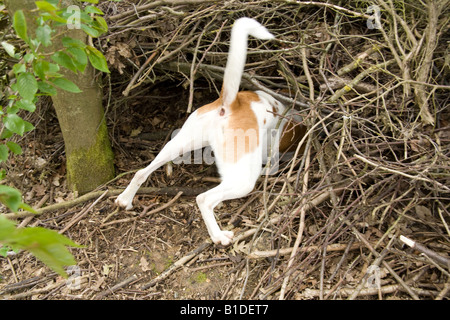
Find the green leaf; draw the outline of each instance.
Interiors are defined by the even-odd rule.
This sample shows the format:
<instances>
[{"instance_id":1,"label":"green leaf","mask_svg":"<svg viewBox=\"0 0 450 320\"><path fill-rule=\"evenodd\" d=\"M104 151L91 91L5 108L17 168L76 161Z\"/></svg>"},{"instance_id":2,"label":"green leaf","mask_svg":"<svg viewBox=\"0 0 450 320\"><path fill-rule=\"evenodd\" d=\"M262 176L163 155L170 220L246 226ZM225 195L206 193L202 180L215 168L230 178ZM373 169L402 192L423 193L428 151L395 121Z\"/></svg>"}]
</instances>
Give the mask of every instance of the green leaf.
<instances>
[{"instance_id":1,"label":"green leaf","mask_svg":"<svg viewBox=\"0 0 450 320\"><path fill-rule=\"evenodd\" d=\"M7 146L3 145L0 145L0 163L3 162L7 161L8 157L8 152L9 154Z\"/></svg>"},{"instance_id":2,"label":"green leaf","mask_svg":"<svg viewBox=\"0 0 450 320\"><path fill-rule=\"evenodd\" d=\"M59 3L60 5L61 0L44 0L47 2L51 3L53 6L58 7ZM82 1L84 0L80 0Z\"/></svg>"},{"instance_id":3,"label":"green leaf","mask_svg":"<svg viewBox=\"0 0 450 320\"><path fill-rule=\"evenodd\" d=\"M40 59L38 60L33 61L33 68L34 72L41 80L45 80L46 74L49 70L50 66L48 65L50 64L49 62L45 60ZM38 85L39 87L39 82Z\"/></svg>"},{"instance_id":4,"label":"green leaf","mask_svg":"<svg viewBox=\"0 0 450 320\"><path fill-rule=\"evenodd\" d=\"M98 4L98 0L80 0L78 1L83 1L94 4Z\"/></svg>"},{"instance_id":5,"label":"green leaf","mask_svg":"<svg viewBox=\"0 0 450 320\"><path fill-rule=\"evenodd\" d=\"M52 30L50 26L46 25L42 26L40 26L36 28L36 37L38 41L42 43L45 47L47 47L52 44L51 40L51 36Z\"/></svg>"},{"instance_id":6,"label":"green leaf","mask_svg":"<svg viewBox=\"0 0 450 320\"><path fill-rule=\"evenodd\" d=\"M58 8L52 4L46 1L35 1L36 6L41 10L48 12L53 12L57 10Z\"/></svg>"},{"instance_id":7,"label":"green leaf","mask_svg":"<svg viewBox=\"0 0 450 320\"><path fill-rule=\"evenodd\" d=\"M22 136L24 133L30 131L34 129L34 126L30 123L24 120L15 114L9 114L3 118L3 122L5 126L10 132L18 134Z\"/></svg>"},{"instance_id":8,"label":"green leaf","mask_svg":"<svg viewBox=\"0 0 450 320\"><path fill-rule=\"evenodd\" d=\"M38 87L40 92L46 95L51 95L49 96L56 95L57 93L56 89L52 86L45 82L38 82Z\"/></svg>"},{"instance_id":9,"label":"green leaf","mask_svg":"<svg viewBox=\"0 0 450 320\"><path fill-rule=\"evenodd\" d=\"M86 46L86 44L82 41L78 39L76 39L69 37L63 37L62 40L63 46L68 47L76 47L85 48Z\"/></svg>"},{"instance_id":10,"label":"green leaf","mask_svg":"<svg viewBox=\"0 0 450 320\"><path fill-rule=\"evenodd\" d=\"M34 227L32 228L25 228L20 231L20 237L16 237L16 242L25 250L29 251L48 266L61 275L65 275L63 266L73 265L77 263L74 258L65 246L77 247L79 248L83 246L78 245L66 237L52 230L39 227Z\"/></svg>"},{"instance_id":11,"label":"green leaf","mask_svg":"<svg viewBox=\"0 0 450 320\"><path fill-rule=\"evenodd\" d=\"M26 68L25 64L21 63L18 63L14 65L13 68L14 73L17 75L21 73L26 72Z\"/></svg>"},{"instance_id":12,"label":"green leaf","mask_svg":"<svg viewBox=\"0 0 450 320\"><path fill-rule=\"evenodd\" d=\"M30 63L35 60L36 56L35 57L34 53L27 53L26 55L25 53L24 60L26 63Z\"/></svg>"},{"instance_id":13,"label":"green leaf","mask_svg":"<svg viewBox=\"0 0 450 320\"><path fill-rule=\"evenodd\" d=\"M77 69L73 62L71 57L65 53L61 51L58 51L51 56L52 60L62 66L74 72L75 74L77 71Z\"/></svg>"},{"instance_id":14,"label":"green leaf","mask_svg":"<svg viewBox=\"0 0 450 320\"><path fill-rule=\"evenodd\" d=\"M83 24L82 23L81 28L82 30L90 36L94 38L96 38L101 35L101 32L87 25Z\"/></svg>"},{"instance_id":15,"label":"green leaf","mask_svg":"<svg viewBox=\"0 0 450 320\"><path fill-rule=\"evenodd\" d=\"M22 153L22 149L17 143L10 141L9 140L6 144L10 151L17 155L23 154Z\"/></svg>"},{"instance_id":16,"label":"green leaf","mask_svg":"<svg viewBox=\"0 0 450 320\"><path fill-rule=\"evenodd\" d=\"M67 23L67 20L59 15L57 15L46 13L42 13L41 15L58 23L60 23L59 27ZM58 26L58 25L59 24L55 25Z\"/></svg>"},{"instance_id":17,"label":"green leaf","mask_svg":"<svg viewBox=\"0 0 450 320\"><path fill-rule=\"evenodd\" d=\"M94 6L89 6L91 5L87 6L86 5L85 12L88 13L92 13L97 14L104 15L103 11L98 8Z\"/></svg>"},{"instance_id":18,"label":"green leaf","mask_svg":"<svg viewBox=\"0 0 450 320\"><path fill-rule=\"evenodd\" d=\"M6 41L2 41L1 44L3 48L4 48L8 55L12 57L17 59L18 57L15 53L15 47L7 42Z\"/></svg>"},{"instance_id":19,"label":"green leaf","mask_svg":"<svg viewBox=\"0 0 450 320\"><path fill-rule=\"evenodd\" d=\"M76 262L70 251L66 248L67 246L80 248L84 247L75 243L71 240L55 231L44 228L38 227L16 228L14 223L3 216L0 216L0 241L8 246L29 251L36 257L62 276L67 277L63 267L70 265L74 265Z\"/></svg>"},{"instance_id":20,"label":"green leaf","mask_svg":"<svg viewBox=\"0 0 450 320\"><path fill-rule=\"evenodd\" d=\"M17 106L15 102L14 103L9 105L6 110L8 114L17 114L18 111L19 113L20 108Z\"/></svg>"},{"instance_id":21,"label":"green leaf","mask_svg":"<svg viewBox=\"0 0 450 320\"><path fill-rule=\"evenodd\" d=\"M72 47L67 49L69 53L73 56L73 60L72 61L73 63L80 72L84 72L85 68L87 64L88 60L86 53L83 49L76 47Z\"/></svg>"},{"instance_id":22,"label":"green leaf","mask_svg":"<svg viewBox=\"0 0 450 320\"><path fill-rule=\"evenodd\" d=\"M1 202L7 206L11 211L16 212L17 212L22 202L21 199L21 193L17 190L11 187L3 185L0 185L0 202ZM0 238L1 240L2 227L2 223L0 223Z\"/></svg>"},{"instance_id":23,"label":"green leaf","mask_svg":"<svg viewBox=\"0 0 450 320\"><path fill-rule=\"evenodd\" d=\"M9 247L5 246L1 247L0 248L0 256L7 257L7 253L10 249Z\"/></svg>"},{"instance_id":24,"label":"green leaf","mask_svg":"<svg viewBox=\"0 0 450 320\"><path fill-rule=\"evenodd\" d=\"M75 93L79 93L82 92L78 87L78 86L71 81L64 78L56 78L49 81L52 83L56 86L64 90Z\"/></svg>"},{"instance_id":25,"label":"green leaf","mask_svg":"<svg viewBox=\"0 0 450 320\"><path fill-rule=\"evenodd\" d=\"M10 235L14 233L16 229L15 227L15 223L4 216L0 214L0 241L5 242L5 238L6 240ZM9 192L9 190L3 190L2 192L2 187L6 187L4 186L0 185L0 197L3 191L4 192ZM5 188L9 188L12 189L14 188L7 187Z\"/></svg>"},{"instance_id":26,"label":"green leaf","mask_svg":"<svg viewBox=\"0 0 450 320\"><path fill-rule=\"evenodd\" d=\"M95 48L91 46L87 46L86 48L86 52L88 56L89 60L93 67L101 71L108 73L110 73L110 72L107 65L106 59L102 53L98 50Z\"/></svg>"},{"instance_id":27,"label":"green leaf","mask_svg":"<svg viewBox=\"0 0 450 320\"><path fill-rule=\"evenodd\" d=\"M20 74L17 79L17 87L20 95L27 100L33 100L38 88L37 82L34 75L28 72L25 72Z\"/></svg>"},{"instance_id":28,"label":"green leaf","mask_svg":"<svg viewBox=\"0 0 450 320\"><path fill-rule=\"evenodd\" d=\"M19 37L26 42L28 42L27 28L26 19L24 14L22 10L17 10L14 15L13 18L13 27Z\"/></svg>"},{"instance_id":29,"label":"green leaf","mask_svg":"<svg viewBox=\"0 0 450 320\"><path fill-rule=\"evenodd\" d=\"M27 132L34 130L35 126L34 128L34 125L27 121L24 121L25 128L24 133Z\"/></svg>"},{"instance_id":30,"label":"green leaf","mask_svg":"<svg viewBox=\"0 0 450 320\"><path fill-rule=\"evenodd\" d=\"M62 75L57 72L60 71L60 68L58 64L53 63L49 63L49 68L47 72L46 71L46 76L49 77L62 77Z\"/></svg>"},{"instance_id":31,"label":"green leaf","mask_svg":"<svg viewBox=\"0 0 450 320\"><path fill-rule=\"evenodd\" d=\"M31 101L24 99L17 101L15 105L19 108L30 112L34 112L36 109L36 105Z\"/></svg>"},{"instance_id":32,"label":"green leaf","mask_svg":"<svg viewBox=\"0 0 450 320\"><path fill-rule=\"evenodd\" d=\"M0 139L7 139L13 136L15 134L6 128L4 128L5 129L1 132L0 136Z\"/></svg>"},{"instance_id":33,"label":"green leaf","mask_svg":"<svg viewBox=\"0 0 450 320\"><path fill-rule=\"evenodd\" d=\"M108 31L108 26L104 18L99 16L95 16L95 22L96 22L94 26L98 29L103 33Z\"/></svg>"},{"instance_id":34,"label":"green leaf","mask_svg":"<svg viewBox=\"0 0 450 320\"><path fill-rule=\"evenodd\" d=\"M8 114L7 116L3 118L3 122L6 128L12 132L18 134L22 136L25 130L25 127L24 120L15 114Z\"/></svg>"}]
</instances>

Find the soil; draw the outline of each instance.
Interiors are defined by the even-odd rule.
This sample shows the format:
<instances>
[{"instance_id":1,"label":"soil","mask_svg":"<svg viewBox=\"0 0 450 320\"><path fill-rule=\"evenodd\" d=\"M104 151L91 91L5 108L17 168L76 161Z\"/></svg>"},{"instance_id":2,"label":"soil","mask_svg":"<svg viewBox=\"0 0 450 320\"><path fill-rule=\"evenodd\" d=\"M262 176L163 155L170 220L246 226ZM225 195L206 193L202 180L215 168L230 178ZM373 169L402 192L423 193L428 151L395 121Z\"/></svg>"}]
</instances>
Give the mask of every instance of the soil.
<instances>
[{"instance_id":1,"label":"soil","mask_svg":"<svg viewBox=\"0 0 450 320\"><path fill-rule=\"evenodd\" d=\"M113 197L99 201L88 215L63 234L86 248L70 250L78 262L76 271L68 279L78 285L71 285L25 251L0 260L0 288L5 298L46 299L92 299L100 296L104 299L206 299L237 298L240 292L229 291L230 277L243 268L242 259L230 250L211 246L199 254L187 265L162 282L147 290L141 290L142 286L162 273L179 259L205 242L209 237L196 205L195 196L182 196L168 208L157 213L127 222L120 222L124 219L134 218L145 210L152 210L170 201L174 196L152 194L136 195L133 211L125 211L115 207ZM148 96L139 98L143 102L130 107L118 106L111 113L118 118L110 119L112 136L116 153L117 173L131 172L108 184L107 188L124 188L129 182L134 170L144 167L153 159L174 128L179 128L186 117L186 91L172 84L151 90ZM76 196L66 189L63 141L54 112L48 101L41 104L35 131L23 139L24 153L11 159L9 174L11 182L22 191L26 202L36 206L45 195L50 196L45 205L68 201ZM176 186L207 189L217 184L218 175L214 166L181 164L170 165L171 175L167 174L169 165L157 170L149 179L146 186L170 188ZM29 226L42 226L56 230L62 229L75 215L91 205L91 201L81 205L46 213L27 222ZM233 212L245 202L246 198L224 203L216 213L227 217L219 221L225 226L230 219L228 212ZM105 295L108 289L133 276L137 278L124 288ZM213 96L209 90L198 90L197 97L206 101Z\"/></svg>"}]
</instances>

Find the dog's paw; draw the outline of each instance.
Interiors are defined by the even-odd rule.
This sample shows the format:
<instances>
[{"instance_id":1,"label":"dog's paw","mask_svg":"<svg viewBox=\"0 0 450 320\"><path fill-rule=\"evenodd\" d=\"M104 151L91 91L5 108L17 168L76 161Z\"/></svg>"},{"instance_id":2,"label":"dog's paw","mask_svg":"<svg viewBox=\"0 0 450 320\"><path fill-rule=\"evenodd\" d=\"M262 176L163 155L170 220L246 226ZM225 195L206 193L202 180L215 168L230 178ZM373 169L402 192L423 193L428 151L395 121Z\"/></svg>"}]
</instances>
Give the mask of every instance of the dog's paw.
<instances>
[{"instance_id":1,"label":"dog's paw","mask_svg":"<svg viewBox=\"0 0 450 320\"><path fill-rule=\"evenodd\" d=\"M234 234L232 231L219 231L221 232L212 237L212 241L216 244L220 244L224 246L226 246L230 245Z\"/></svg>"},{"instance_id":2,"label":"dog's paw","mask_svg":"<svg viewBox=\"0 0 450 320\"><path fill-rule=\"evenodd\" d=\"M120 207L124 208L126 210L131 210L133 207L132 202L132 198L131 201L122 193L123 194L119 195L115 201L115 204Z\"/></svg>"}]
</instances>

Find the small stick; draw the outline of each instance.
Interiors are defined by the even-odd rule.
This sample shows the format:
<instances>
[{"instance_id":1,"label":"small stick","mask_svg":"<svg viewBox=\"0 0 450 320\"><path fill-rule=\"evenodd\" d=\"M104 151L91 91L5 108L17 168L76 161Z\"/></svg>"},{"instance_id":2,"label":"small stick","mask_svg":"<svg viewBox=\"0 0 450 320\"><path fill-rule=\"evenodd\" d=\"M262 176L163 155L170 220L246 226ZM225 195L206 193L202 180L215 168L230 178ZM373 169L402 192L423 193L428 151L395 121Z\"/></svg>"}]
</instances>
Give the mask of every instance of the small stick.
<instances>
[{"instance_id":1,"label":"small stick","mask_svg":"<svg viewBox=\"0 0 450 320\"><path fill-rule=\"evenodd\" d=\"M152 54L144 63L136 73L131 80L127 87L123 92L124 97L125 96L128 96L129 92L136 86L134 84L140 75L144 70L150 62L156 56L157 52L158 51L156 51L152 53Z\"/></svg>"},{"instance_id":2,"label":"small stick","mask_svg":"<svg viewBox=\"0 0 450 320\"><path fill-rule=\"evenodd\" d=\"M247 257L251 259L260 259L279 255L281 256L291 254L294 248L285 248L273 250L263 251L256 250L251 252ZM361 248L362 244L360 243L353 243L350 247L346 244L334 243L336 244L331 244L326 247L327 252L342 251L347 250L353 250ZM313 245L307 247L297 248L297 253L302 252L309 252L321 250L323 246L317 246Z\"/></svg>"},{"instance_id":3,"label":"small stick","mask_svg":"<svg viewBox=\"0 0 450 320\"><path fill-rule=\"evenodd\" d=\"M10 219L14 219L21 218L29 216L40 215L47 212L56 210L69 208L74 206L85 202L98 197L102 195L105 191L93 191L77 198L72 200L47 206L36 210L36 213L26 212L26 211L15 213L10 213L3 215ZM162 188L148 187L143 187L138 190L137 194L146 194L169 195L175 195L181 190L185 196L194 196L209 190L206 188L176 187L166 187ZM107 195L108 197L113 196L117 196L125 190L123 189L109 189Z\"/></svg>"},{"instance_id":4,"label":"small stick","mask_svg":"<svg viewBox=\"0 0 450 320\"><path fill-rule=\"evenodd\" d=\"M388 285L378 288L369 288L361 289L357 294L357 296L363 296L376 295L380 292L383 294L393 293L400 290L401 291L405 289L399 284L394 284L392 285ZM310 299L319 296L321 290L311 289L307 289L299 294L300 298L306 298ZM342 297L346 297L351 296L354 292L354 288L342 288L338 291L334 293ZM420 295L429 296L433 296L433 292L413 287L412 290L416 293ZM328 289L323 292L327 295L333 293L333 289Z\"/></svg>"},{"instance_id":5,"label":"small stick","mask_svg":"<svg viewBox=\"0 0 450 320\"><path fill-rule=\"evenodd\" d=\"M350 72L358 67L363 60L375 52L376 52L380 50L378 46L374 45L367 50L357 56L354 61L338 70L337 73L340 76Z\"/></svg>"},{"instance_id":6,"label":"small stick","mask_svg":"<svg viewBox=\"0 0 450 320\"><path fill-rule=\"evenodd\" d=\"M410 247L419 251L423 253L433 260L450 270L450 261L447 257L442 256L435 252L429 249L423 245L412 240L402 235L401 234L400 239L401 241Z\"/></svg>"},{"instance_id":7,"label":"small stick","mask_svg":"<svg viewBox=\"0 0 450 320\"><path fill-rule=\"evenodd\" d=\"M145 290L156 285L156 284L165 279L192 259L200 253L209 247L212 243L209 239L206 241L197 248L186 255L177 261L155 278L148 283L142 286L142 290Z\"/></svg>"},{"instance_id":8,"label":"small stick","mask_svg":"<svg viewBox=\"0 0 450 320\"><path fill-rule=\"evenodd\" d=\"M145 211L138 216L135 217L122 219L109 222L105 222L106 220L104 221L100 227L104 227L108 225L133 221L141 218L145 216L151 215L158 212L163 210L171 206L183 193L181 190L172 200L157 208L149 212Z\"/></svg>"},{"instance_id":9,"label":"small stick","mask_svg":"<svg viewBox=\"0 0 450 320\"><path fill-rule=\"evenodd\" d=\"M61 234L63 234L65 232L72 226L81 220L87 213L91 211L96 204L108 193L108 190L107 190L103 192L101 196L97 198L97 200L92 203L88 208L83 210L72 218L69 222L63 229L58 232Z\"/></svg>"},{"instance_id":10,"label":"small stick","mask_svg":"<svg viewBox=\"0 0 450 320\"><path fill-rule=\"evenodd\" d=\"M414 176L406 173L383 166L365 158L357 154L354 154L354 157L370 165L380 169L385 170L391 173L398 174L414 180L418 180L430 183L434 183L438 185L440 187L446 190L450 190L450 188L442 184L437 181L433 181L429 179L418 176Z\"/></svg>"},{"instance_id":11,"label":"small stick","mask_svg":"<svg viewBox=\"0 0 450 320\"><path fill-rule=\"evenodd\" d=\"M95 296L95 299L99 299L104 297L110 294L115 293L113 292L124 287L138 279L138 278L134 273L133 275L113 286L113 287L106 290L102 292Z\"/></svg>"}]
</instances>

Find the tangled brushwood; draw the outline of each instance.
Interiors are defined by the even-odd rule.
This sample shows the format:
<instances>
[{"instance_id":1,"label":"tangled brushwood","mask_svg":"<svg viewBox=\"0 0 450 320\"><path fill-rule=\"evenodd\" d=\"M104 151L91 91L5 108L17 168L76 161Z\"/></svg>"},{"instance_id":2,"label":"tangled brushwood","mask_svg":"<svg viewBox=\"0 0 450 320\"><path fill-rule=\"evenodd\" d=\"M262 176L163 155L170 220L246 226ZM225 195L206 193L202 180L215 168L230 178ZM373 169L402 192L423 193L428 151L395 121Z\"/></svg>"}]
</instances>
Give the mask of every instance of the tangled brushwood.
<instances>
[{"instance_id":1,"label":"tangled brushwood","mask_svg":"<svg viewBox=\"0 0 450 320\"><path fill-rule=\"evenodd\" d=\"M397 1L391 0L357 1L327 1L265 0L243 1L174 0L146 1L101 2L110 31L94 44L104 52L112 72L105 86L108 117L120 112L120 108L140 103L144 94L169 82L185 89L185 112L189 113L198 106L199 86L217 97L221 86L232 24L237 18L245 16L255 18L274 34L277 39L270 41L251 40L241 89L264 90L297 112L308 129L293 158L282 164L276 174L260 178L253 193L238 202L232 211L218 210L222 226L234 227L236 239L219 261L202 256L213 245L201 242L189 242L189 248L151 279L135 275L111 285L96 297L106 297L133 283L137 291L122 292L122 297L161 297L161 286L185 266L208 273L208 266L195 267L195 261L208 261L218 268L226 265L225 282L213 299L448 299L450 287L450 63L450 0ZM118 131L112 131L115 150L123 151ZM123 171L130 170L130 163L118 167ZM148 207L138 217L147 217ZM209 238L205 230L201 241Z\"/></svg>"},{"instance_id":2,"label":"tangled brushwood","mask_svg":"<svg viewBox=\"0 0 450 320\"><path fill-rule=\"evenodd\" d=\"M164 80L179 81L189 90L187 113L193 109L196 81L207 81L212 91L219 92L226 60L230 30L234 20L245 15L257 19L276 36L276 40L262 43L252 40L241 88L263 90L299 112L308 131L293 159L276 175L261 179L254 194L246 204L259 201L250 213L243 207L230 220L250 220L234 246L246 259L240 291L242 298L338 298L377 295L408 296L413 299L448 297L450 233L450 185L449 46L449 1L373 1L374 6L364 1L251 1L154 1L123 7L117 4L104 4L104 11L108 12L111 32L104 49L111 65L128 80L116 89L131 98L135 93ZM398 238L402 235L424 245L442 260L436 260L432 254L411 249Z\"/></svg>"}]
</instances>

